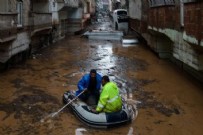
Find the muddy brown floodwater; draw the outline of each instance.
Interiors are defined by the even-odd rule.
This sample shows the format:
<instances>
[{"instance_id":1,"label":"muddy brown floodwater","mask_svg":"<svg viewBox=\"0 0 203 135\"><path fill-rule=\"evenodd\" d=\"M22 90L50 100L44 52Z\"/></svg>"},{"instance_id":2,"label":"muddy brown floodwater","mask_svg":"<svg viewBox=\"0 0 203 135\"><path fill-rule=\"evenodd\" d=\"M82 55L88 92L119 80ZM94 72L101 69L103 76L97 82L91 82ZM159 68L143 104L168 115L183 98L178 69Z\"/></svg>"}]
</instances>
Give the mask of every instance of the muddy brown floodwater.
<instances>
[{"instance_id":1,"label":"muddy brown floodwater","mask_svg":"<svg viewBox=\"0 0 203 135\"><path fill-rule=\"evenodd\" d=\"M201 85L170 62L160 59L146 47L140 44L128 46L123 46L119 41L103 41L89 40L80 36L71 36L58 42L51 46L44 48L36 54L24 64L13 66L10 70L0 74L0 135L74 135L77 128L85 128L84 135L126 135L130 132L135 135L199 135L203 134L203 90ZM52 113L57 111L63 106L62 101L62 96L65 91L77 89L76 85L81 76L92 68L94 68L103 75L109 75L111 79L117 83L120 89L122 94L127 94L129 98L140 101L141 102L137 105L139 113L137 118L131 123L118 127L110 129L96 129L88 127L78 120L69 109L65 109L55 117L50 119L44 119Z\"/></svg>"}]
</instances>

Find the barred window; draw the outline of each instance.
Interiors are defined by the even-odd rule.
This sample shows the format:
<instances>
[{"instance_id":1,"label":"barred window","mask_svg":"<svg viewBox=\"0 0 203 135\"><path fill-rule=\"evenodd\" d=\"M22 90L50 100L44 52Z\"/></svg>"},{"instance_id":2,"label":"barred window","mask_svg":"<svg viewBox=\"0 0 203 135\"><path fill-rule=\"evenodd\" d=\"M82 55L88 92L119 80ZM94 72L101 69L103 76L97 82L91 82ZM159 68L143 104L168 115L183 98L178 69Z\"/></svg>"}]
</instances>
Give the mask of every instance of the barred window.
<instances>
[{"instance_id":1,"label":"barred window","mask_svg":"<svg viewBox=\"0 0 203 135\"><path fill-rule=\"evenodd\" d=\"M171 5L175 5L175 0L148 0L150 8L151 7L155 7L162 6Z\"/></svg>"}]
</instances>

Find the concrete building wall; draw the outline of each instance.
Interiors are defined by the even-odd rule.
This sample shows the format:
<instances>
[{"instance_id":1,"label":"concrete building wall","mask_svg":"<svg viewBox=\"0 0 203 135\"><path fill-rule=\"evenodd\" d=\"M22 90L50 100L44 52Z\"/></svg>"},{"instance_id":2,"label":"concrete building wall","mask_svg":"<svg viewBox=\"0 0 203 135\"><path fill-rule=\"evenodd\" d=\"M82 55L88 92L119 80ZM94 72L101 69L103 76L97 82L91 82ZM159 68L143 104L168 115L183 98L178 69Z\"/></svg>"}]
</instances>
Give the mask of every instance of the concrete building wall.
<instances>
[{"instance_id":1,"label":"concrete building wall","mask_svg":"<svg viewBox=\"0 0 203 135\"><path fill-rule=\"evenodd\" d=\"M63 31L62 33L61 30L62 29L60 25L61 25L60 15L64 13L60 13L63 8L65 3L64 2L63 0L59 0L55 1L56 0L50 0L49 10L52 12L52 27L53 25L52 33L52 37L54 42L60 39L62 39L60 38L64 36L64 35L62 36Z\"/></svg>"},{"instance_id":2,"label":"concrete building wall","mask_svg":"<svg viewBox=\"0 0 203 135\"><path fill-rule=\"evenodd\" d=\"M29 45L31 41L30 42L30 37L28 32L20 32L22 33L18 33L17 36L16 41L15 39L9 49L10 51L10 55L12 55L12 56L24 51L28 50L29 49Z\"/></svg>"},{"instance_id":3,"label":"concrete building wall","mask_svg":"<svg viewBox=\"0 0 203 135\"><path fill-rule=\"evenodd\" d=\"M49 45L49 44L53 38L57 37L56 40L60 39L60 38L65 36L69 31L73 32L73 33L84 28L88 22L88 20L90 17L90 13L94 13L95 5L94 0L87 0L83 1L79 0L71 0L66 1L62 0L45 0L41 1L31 0L23 0L19 1L15 0L1 0L0 3L0 66L5 63L6 65L18 57L22 59L27 56L27 53L33 52L38 50L44 45ZM15 12L19 10L22 12Z\"/></svg>"},{"instance_id":4,"label":"concrete building wall","mask_svg":"<svg viewBox=\"0 0 203 135\"><path fill-rule=\"evenodd\" d=\"M29 27L30 23L29 13L30 9L30 1L28 0L22 0L23 7L22 8L22 25L23 23L22 27L19 27L18 30L17 36L16 40L14 40L11 47L13 51L12 52L12 56L16 55L17 54L22 52L27 51L29 50L29 46L31 42L30 33ZM24 30L22 29L23 27L24 29Z\"/></svg>"},{"instance_id":5,"label":"concrete building wall","mask_svg":"<svg viewBox=\"0 0 203 135\"><path fill-rule=\"evenodd\" d=\"M71 35L78 31L79 31L84 28L84 25L90 17L91 16L89 15L94 13L94 8L95 4L94 0L68 0L62 1L64 0L60 0L54 1L56 0L51 0L49 8L52 12L53 33L53 37L57 40L62 38L65 37L66 34Z\"/></svg>"},{"instance_id":6,"label":"concrete building wall","mask_svg":"<svg viewBox=\"0 0 203 135\"><path fill-rule=\"evenodd\" d=\"M37 12L41 13L39 12L46 13L50 13L49 8L49 2L45 1L41 1L43 2L37 2L33 4L33 11Z\"/></svg>"},{"instance_id":7,"label":"concrete building wall","mask_svg":"<svg viewBox=\"0 0 203 135\"><path fill-rule=\"evenodd\" d=\"M184 29L185 27L184 36L184 40L185 40L191 43L202 46L203 48L203 2L198 4L194 3L189 3L184 5Z\"/></svg>"},{"instance_id":8,"label":"concrete building wall","mask_svg":"<svg viewBox=\"0 0 203 135\"><path fill-rule=\"evenodd\" d=\"M50 4L49 7L49 9L52 13L52 21L53 25L55 25L59 24L59 20L58 9L61 9L64 5L64 3L58 3L53 0L51 0L49 4Z\"/></svg>"},{"instance_id":9,"label":"concrete building wall","mask_svg":"<svg viewBox=\"0 0 203 135\"><path fill-rule=\"evenodd\" d=\"M8 32L8 36L7 34L3 32L5 36L1 35L0 33L1 38L5 39L4 38L4 37L8 40L3 40L0 44L0 61L1 63L5 63L10 59L15 56L15 55L25 51L29 48L30 41L29 32L27 28L29 20L28 17L28 10L27 6L29 6L29 5L26 0L22 1L22 10L24 11L22 14L22 18L23 26L17 28L18 23L17 21L18 13L16 13L17 9L16 8L17 1L13 0L13 1L2 3L0 4L5 7L4 11L6 12L0 14L1 21L0 20L2 28L0 26L0 30L2 34L2 32L1 30L5 30L5 32ZM26 29L21 29L22 27ZM3 17L2 19L1 17L2 15Z\"/></svg>"},{"instance_id":10,"label":"concrete building wall","mask_svg":"<svg viewBox=\"0 0 203 135\"><path fill-rule=\"evenodd\" d=\"M16 0L0 0L0 12L16 12Z\"/></svg>"},{"instance_id":11,"label":"concrete building wall","mask_svg":"<svg viewBox=\"0 0 203 135\"><path fill-rule=\"evenodd\" d=\"M141 0L141 9L138 1L129 1L130 23L130 28L134 30L138 33L142 35L148 43L148 44L160 57L165 58L169 58L175 62L179 65L188 70L195 76L200 76L197 78L203 78L203 74L201 73L203 69L203 50L202 46L203 36L202 32L203 30L202 20L203 14L203 1L191 2L180 1L176 0L175 3L170 4L161 6L150 6L149 0ZM141 11L136 11L135 9L139 10ZM139 17L141 12L141 18Z\"/></svg>"},{"instance_id":12,"label":"concrete building wall","mask_svg":"<svg viewBox=\"0 0 203 135\"><path fill-rule=\"evenodd\" d=\"M75 8L79 7L79 4L83 1L87 1L85 0L80 1L82 0L64 0L65 3L70 7L74 7Z\"/></svg>"},{"instance_id":13,"label":"concrete building wall","mask_svg":"<svg viewBox=\"0 0 203 135\"><path fill-rule=\"evenodd\" d=\"M134 19L138 19L141 20L142 6L142 1L140 0L135 0L137 1L132 0L131 2L130 0L129 9L129 16Z\"/></svg>"},{"instance_id":14,"label":"concrete building wall","mask_svg":"<svg viewBox=\"0 0 203 135\"><path fill-rule=\"evenodd\" d=\"M0 26L0 33L4 33L5 37L0 35L0 62L3 63L7 63L12 60L18 60L17 57L19 57L19 60L26 56L28 52L29 52L31 48L33 49L35 45L40 46L46 42L49 37L52 27L52 20L51 13L49 13L49 0L43 1L21 0L23 1L11 0L9 1L4 1L0 3L2 7L6 7L5 8L3 13L0 9L0 15L1 21L0 21L2 28ZM8 35L6 34L8 31Z\"/></svg>"},{"instance_id":15,"label":"concrete building wall","mask_svg":"<svg viewBox=\"0 0 203 135\"><path fill-rule=\"evenodd\" d=\"M24 28L26 28L27 30L27 28L30 24L31 21L29 16L30 14L29 15L30 11L30 0L23 0L23 24Z\"/></svg>"},{"instance_id":16,"label":"concrete building wall","mask_svg":"<svg viewBox=\"0 0 203 135\"><path fill-rule=\"evenodd\" d=\"M0 11L3 12L7 12L8 8L7 0L1 0L0 3Z\"/></svg>"},{"instance_id":17,"label":"concrete building wall","mask_svg":"<svg viewBox=\"0 0 203 135\"><path fill-rule=\"evenodd\" d=\"M71 8L67 10L68 14L68 18L70 18L77 19L82 18L83 12L83 8Z\"/></svg>"}]
</instances>

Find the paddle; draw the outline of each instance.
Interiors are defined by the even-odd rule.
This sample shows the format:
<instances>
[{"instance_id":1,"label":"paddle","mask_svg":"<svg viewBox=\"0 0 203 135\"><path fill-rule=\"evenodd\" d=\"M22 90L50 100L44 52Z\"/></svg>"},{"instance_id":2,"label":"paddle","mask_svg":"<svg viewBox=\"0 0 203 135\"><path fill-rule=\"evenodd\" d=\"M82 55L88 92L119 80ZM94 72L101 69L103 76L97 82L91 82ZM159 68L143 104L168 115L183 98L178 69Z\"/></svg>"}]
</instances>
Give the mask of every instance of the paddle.
<instances>
[{"instance_id":1,"label":"paddle","mask_svg":"<svg viewBox=\"0 0 203 135\"><path fill-rule=\"evenodd\" d=\"M80 95L84 93L87 89L84 90L78 95L70 101L64 106L56 112L51 115L51 117L54 117L55 116L60 112L66 107L79 97Z\"/></svg>"}]
</instances>

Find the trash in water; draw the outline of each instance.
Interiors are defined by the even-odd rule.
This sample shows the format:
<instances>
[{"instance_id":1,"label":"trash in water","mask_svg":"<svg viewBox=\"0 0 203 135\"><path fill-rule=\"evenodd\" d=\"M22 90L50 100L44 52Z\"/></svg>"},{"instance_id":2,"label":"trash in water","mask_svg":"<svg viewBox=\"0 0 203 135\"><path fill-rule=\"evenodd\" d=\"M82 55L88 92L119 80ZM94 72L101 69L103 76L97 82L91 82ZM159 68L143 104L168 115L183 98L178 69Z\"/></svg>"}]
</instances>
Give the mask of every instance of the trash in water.
<instances>
[{"instance_id":1,"label":"trash in water","mask_svg":"<svg viewBox=\"0 0 203 135\"><path fill-rule=\"evenodd\" d=\"M133 135L133 128L131 126L127 135Z\"/></svg>"},{"instance_id":2,"label":"trash in water","mask_svg":"<svg viewBox=\"0 0 203 135\"><path fill-rule=\"evenodd\" d=\"M138 43L138 40L136 39L123 39L122 42L124 44L134 44Z\"/></svg>"},{"instance_id":3,"label":"trash in water","mask_svg":"<svg viewBox=\"0 0 203 135\"><path fill-rule=\"evenodd\" d=\"M39 121L42 123L46 123L44 122L49 123L51 122L51 118L53 118L56 114L56 112L55 112L53 113L52 113L46 116L42 119Z\"/></svg>"},{"instance_id":4,"label":"trash in water","mask_svg":"<svg viewBox=\"0 0 203 135\"><path fill-rule=\"evenodd\" d=\"M75 135L83 135L82 131L88 131L84 128L77 128L75 131Z\"/></svg>"}]
</instances>

